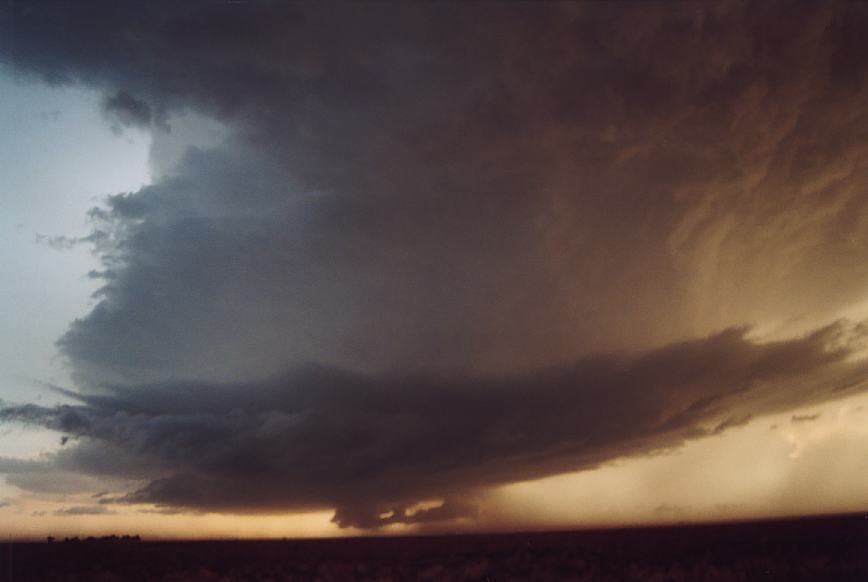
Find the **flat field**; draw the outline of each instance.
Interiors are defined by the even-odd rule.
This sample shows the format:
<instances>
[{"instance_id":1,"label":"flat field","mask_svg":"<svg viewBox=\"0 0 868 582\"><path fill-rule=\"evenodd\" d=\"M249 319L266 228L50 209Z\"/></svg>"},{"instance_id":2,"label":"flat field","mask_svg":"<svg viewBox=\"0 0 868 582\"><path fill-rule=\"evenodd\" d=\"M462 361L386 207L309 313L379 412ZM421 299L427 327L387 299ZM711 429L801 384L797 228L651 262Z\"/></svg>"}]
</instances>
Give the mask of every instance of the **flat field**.
<instances>
[{"instance_id":1,"label":"flat field","mask_svg":"<svg viewBox=\"0 0 868 582\"><path fill-rule=\"evenodd\" d=\"M491 581L518 580L692 580L868 581L868 514L858 515L743 523L557 532L306 540L240 541L140 541L19 542L2 545L0 581L213 580L475 580Z\"/></svg>"}]
</instances>

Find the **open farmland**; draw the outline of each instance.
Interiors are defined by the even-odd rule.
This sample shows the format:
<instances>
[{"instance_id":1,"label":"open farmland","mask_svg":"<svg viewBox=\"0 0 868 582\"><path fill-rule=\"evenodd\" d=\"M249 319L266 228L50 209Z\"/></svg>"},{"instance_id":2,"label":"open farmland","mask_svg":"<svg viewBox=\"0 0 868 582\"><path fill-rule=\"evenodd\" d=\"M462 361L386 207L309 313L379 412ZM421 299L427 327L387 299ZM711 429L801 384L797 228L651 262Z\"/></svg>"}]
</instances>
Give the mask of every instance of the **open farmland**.
<instances>
[{"instance_id":1,"label":"open farmland","mask_svg":"<svg viewBox=\"0 0 868 582\"><path fill-rule=\"evenodd\" d=\"M20 542L4 547L2 565L4 579L20 581L41 580L88 581L113 580L623 580L764 580L801 581L868 579L868 515L853 515L819 518L743 523L561 532L403 537L375 537L342 539L249 541L114 541Z\"/></svg>"}]
</instances>

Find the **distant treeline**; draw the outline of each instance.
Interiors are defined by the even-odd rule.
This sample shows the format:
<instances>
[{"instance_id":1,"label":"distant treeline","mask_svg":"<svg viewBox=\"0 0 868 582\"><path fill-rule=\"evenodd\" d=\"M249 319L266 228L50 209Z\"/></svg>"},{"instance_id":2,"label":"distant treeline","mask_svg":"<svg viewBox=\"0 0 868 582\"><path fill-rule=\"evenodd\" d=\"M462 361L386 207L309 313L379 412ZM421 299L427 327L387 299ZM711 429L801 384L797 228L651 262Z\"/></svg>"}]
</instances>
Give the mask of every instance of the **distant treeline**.
<instances>
[{"instance_id":1,"label":"distant treeline","mask_svg":"<svg viewBox=\"0 0 868 582\"><path fill-rule=\"evenodd\" d=\"M64 537L62 541L64 543L83 543L124 542L140 542L142 538L138 535L123 535L121 536L115 535L97 537L91 536L85 538L73 537ZM49 543L57 541L55 537L48 535L46 539Z\"/></svg>"}]
</instances>

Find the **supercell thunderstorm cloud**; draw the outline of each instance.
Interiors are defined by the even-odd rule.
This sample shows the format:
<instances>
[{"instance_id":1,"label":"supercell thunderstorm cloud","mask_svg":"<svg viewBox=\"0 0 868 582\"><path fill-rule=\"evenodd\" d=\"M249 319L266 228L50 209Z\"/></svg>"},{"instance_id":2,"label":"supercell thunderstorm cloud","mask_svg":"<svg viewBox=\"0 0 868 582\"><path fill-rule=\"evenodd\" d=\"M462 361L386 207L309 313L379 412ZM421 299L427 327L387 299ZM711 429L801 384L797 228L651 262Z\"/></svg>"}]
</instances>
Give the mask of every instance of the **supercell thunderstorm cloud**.
<instances>
[{"instance_id":1,"label":"supercell thunderstorm cloud","mask_svg":"<svg viewBox=\"0 0 868 582\"><path fill-rule=\"evenodd\" d=\"M762 416L862 391L868 328L847 310L868 300L868 54L862 45L868 26L868 6L791 3L385 4L25 2L0 9L1 65L34 82L91 87L103 93L102 114L117 133L134 127L154 133L153 159L184 116L196 115L223 127L220 141L187 150L138 191L110 194L89 212L90 235L76 243L91 247L102 267L89 275L101 282L91 311L73 322L57 343L76 386L60 390L73 404L0 403L0 420L46 427L70 438L62 449L38 461L0 464L22 488L50 470L134 480L137 486L99 498L106 507L148 503L166 510L248 513L333 509L337 526L358 528L474 519L478 497L501 485L597 467L614 459L659 454L696 439L711 439Z\"/></svg>"}]
</instances>

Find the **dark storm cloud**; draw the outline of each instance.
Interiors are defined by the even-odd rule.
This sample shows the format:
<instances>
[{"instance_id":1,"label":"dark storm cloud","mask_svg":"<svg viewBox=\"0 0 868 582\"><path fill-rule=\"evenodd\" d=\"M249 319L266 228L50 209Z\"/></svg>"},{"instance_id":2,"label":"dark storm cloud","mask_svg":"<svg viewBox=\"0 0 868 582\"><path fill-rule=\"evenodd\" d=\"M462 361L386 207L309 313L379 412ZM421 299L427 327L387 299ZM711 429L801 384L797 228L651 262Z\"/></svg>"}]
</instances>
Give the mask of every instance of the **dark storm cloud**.
<instances>
[{"instance_id":1,"label":"dark storm cloud","mask_svg":"<svg viewBox=\"0 0 868 582\"><path fill-rule=\"evenodd\" d=\"M861 203L868 118L864 106L866 63L856 40L867 19L864 6L720 4L386 4L78 3L47 2L4 8L3 25L15 38L1 58L25 76L101 87L113 107L140 121L194 111L227 125L231 138L213 150L192 152L167 176L139 192L116 197L93 214L99 234L105 284L96 309L76 322L59 344L85 390L101 383L139 383L174 379L247 380L312 360L372 373L397 368L524 370L609 350L645 348L761 320L831 315L868 285L868 225Z\"/></svg>"},{"instance_id":2,"label":"dark storm cloud","mask_svg":"<svg viewBox=\"0 0 868 582\"><path fill-rule=\"evenodd\" d=\"M123 126L132 126L146 128L150 128L153 118L151 108L144 102L124 91L119 91L113 95L104 98L101 105L103 114L110 120L115 131L120 132Z\"/></svg>"},{"instance_id":3,"label":"dark storm cloud","mask_svg":"<svg viewBox=\"0 0 868 582\"><path fill-rule=\"evenodd\" d=\"M134 473L150 482L132 493L102 498L100 503L150 503L165 507L208 511L263 512L336 507L334 520L341 526L373 527L396 523L423 523L474 516L473 496L491 486L596 466L617 457L646 454L678 447L686 440L708 436L745 424L752 415L825 399L829 382L868 376L865 366L844 362L865 340L861 328L839 323L800 339L762 345L746 340L743 330L733 330L701 340L676 344L642 354L590 358L520 376L501 377L444 375L369 376L323 367L307 367L260 382L229 384L188 383L109 388L103 394L79 395L82 404L52 408L10 405L0 410L0 420L34 423L76 435L83 443L60 451L53 465L67 470L129 479ZM445 498L441 506L412 511L414 503Z\"/></svg>"},{"instance_id":4,"label":"dark storm cloud","mask_svg":"<svg viewBox=\"0 0 868 582\"><path fill-rule=\"evenodd\" d=\"M865 376L841 362L863 329L836 324L799 339L769 345L747 341L741 325L795 320L815 328L861 297L868 282L868 221L863 198L868 179L868 63L860 41L868 30L866 5L707 3L483 3L373 4L39 2L0 7L1 60L24 77L96 87L105 93L104 110L123 124L172 126L172 118L190 112L215 119L228 129L224 143L190 151L146 188L109 197L91 212L93 246L102 263L97 304L58 341L82 393L82 404L60 408L6 407L2 415L81 437L56 462L94 474L110 473L108 449L122 456L122 477L149 481L126 500L205 509L248 511L333 506L340 525L372 525L470 515L476 488L591 466L614 458L678 445L685 439L735 429L755 415L855 389ZM414 501L446 498L442 507L412 511Z\"/></svg>"},{"instance_id":5,"label":"dark storm cloud","mask_svg":"<svg viewBox=\"0 0 868 582\"><path fill-rule=\"evenodd\" d=\"M712 434L719 434L731 428L733 428L747 425L751 421L752 417L749 413L740 417L729 416L713 428Z\"/></svg>"}]
</instances>

